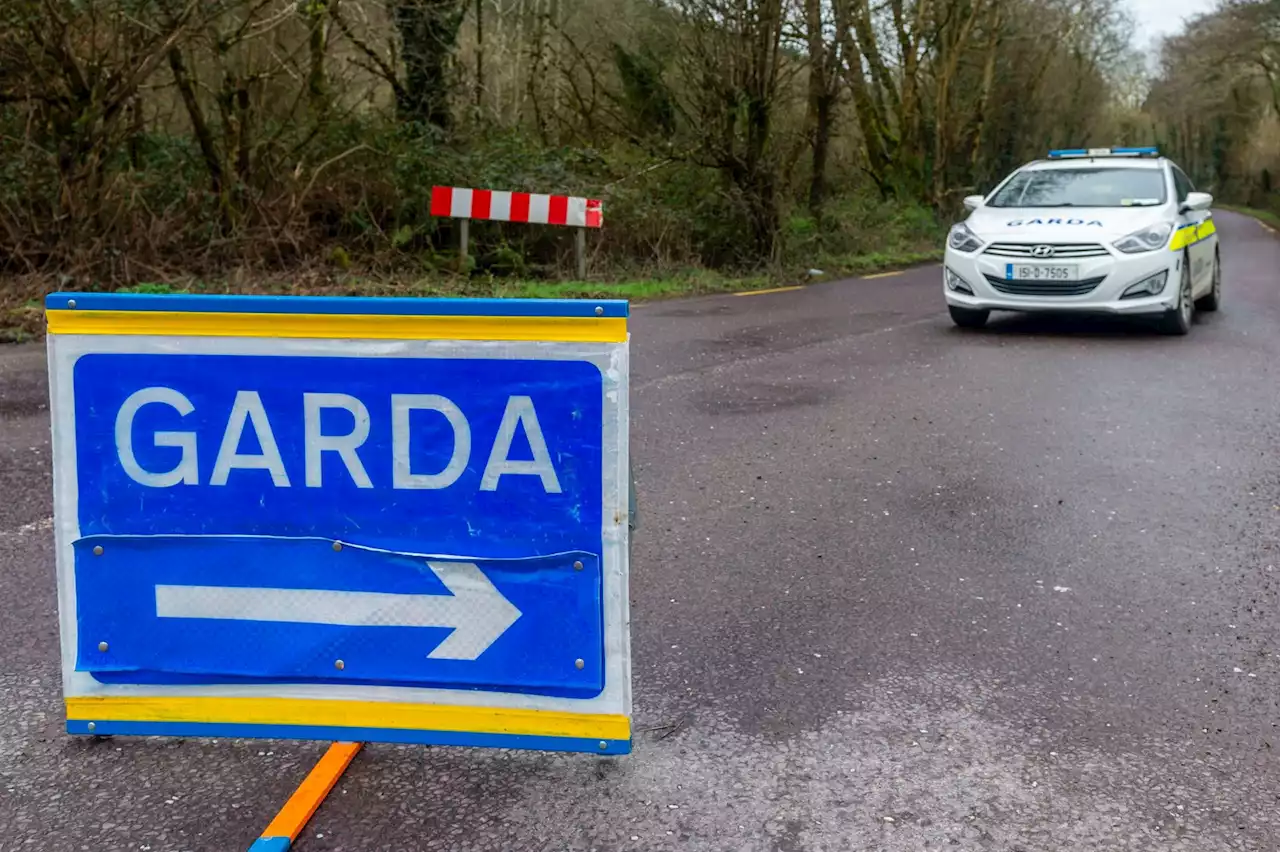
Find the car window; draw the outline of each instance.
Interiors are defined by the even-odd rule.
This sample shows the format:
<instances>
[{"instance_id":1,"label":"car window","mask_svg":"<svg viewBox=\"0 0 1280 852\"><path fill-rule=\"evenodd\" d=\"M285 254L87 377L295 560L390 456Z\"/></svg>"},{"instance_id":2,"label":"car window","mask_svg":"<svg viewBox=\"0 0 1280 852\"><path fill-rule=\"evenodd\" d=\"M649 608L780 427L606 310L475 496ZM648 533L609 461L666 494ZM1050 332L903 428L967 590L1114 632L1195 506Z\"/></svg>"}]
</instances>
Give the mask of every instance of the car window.
<instances>
[{"instance_id":1,"label":"car window","mask_svg":"<svg viewBox=\"0 0 1280 852\"><path fill-rule=\"evenodd\" d=\"M1172 165L1172 169L1177 197L1179 203L1184 202L1190 192L1194 191L1194 187L1190 180L1180 168Z\"/></svg>"},{"instance_id":2,"label":"car window","mask_svg":"<svg viewBox=\"0 0 1280 852\"><path fill-rule=\"evenodd\" d=\"M1159 169L1085 167L1066 169L1032 169L1015 174L991 199L989 206L1003 208L1086 207L1116 207L1155 206L1165 203L1167 194L1164 176Z\"/></svg>"}]
</instances>

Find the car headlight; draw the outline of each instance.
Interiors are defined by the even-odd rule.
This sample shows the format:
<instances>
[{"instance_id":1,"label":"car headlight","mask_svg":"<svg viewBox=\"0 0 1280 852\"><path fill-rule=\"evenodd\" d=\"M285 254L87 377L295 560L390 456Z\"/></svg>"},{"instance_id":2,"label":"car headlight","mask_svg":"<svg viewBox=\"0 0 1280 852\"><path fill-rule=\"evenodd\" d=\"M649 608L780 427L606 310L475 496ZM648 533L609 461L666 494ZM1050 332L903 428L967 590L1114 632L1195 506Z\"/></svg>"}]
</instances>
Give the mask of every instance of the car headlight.
<instances>
[{"instance_id":1,"label":"car headlight","mask_svg":"<svg viewBox=\"0 0 1280 852\"><path fill-rule=\"evenodd\" d=\"M1158 295L1164 291L1168 276L1168 270L1163 270L1139 281L1125 289L1121 296L1122 299L1127 298Z\"/></svg>"},{"instance_id":2,"label":"car headlight","mask_svg":"<svg viewBox=\"0 0 1280 852\"><path fill-rule=\"evenodd\" d=\"M982 246L981 240L963 223L958 223L951 228L948 239L948 245L954 250L966 253L974 252Z\"/></svg>"},{"instance_id":3,"label":"car headlight","mask_svg":"<svg viewBox=\"0 0 1280 852\"><path fill-rule=\"evenodd\" d=\"M1115 248L1124 253L1138 253L1152 251L1164 247L1168 240L1173 229L1172 223L1163 222L1150 226L1126 236L1113 244Z\"/></svg>"}]
</instances>

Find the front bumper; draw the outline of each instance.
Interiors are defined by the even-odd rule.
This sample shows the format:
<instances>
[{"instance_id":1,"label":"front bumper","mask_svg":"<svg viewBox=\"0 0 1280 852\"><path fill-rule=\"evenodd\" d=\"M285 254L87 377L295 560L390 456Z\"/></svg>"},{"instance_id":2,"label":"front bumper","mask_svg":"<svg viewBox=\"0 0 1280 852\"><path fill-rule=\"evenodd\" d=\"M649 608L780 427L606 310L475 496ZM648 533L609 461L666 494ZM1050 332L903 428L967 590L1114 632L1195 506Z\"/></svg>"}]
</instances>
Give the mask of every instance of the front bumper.
<instances>
[{"instance_id":1,"label":"front bumper","mask_svg":"<svg viewBox=\"0 0 1280 852\"><path fill-rule=\"evenodd\" d=\"M948 304L969 309L1026 312L1070 312L1124 315L1148 315L1161 314L1176 307L1181 270L1181 254L1165 249L1134 255L1113 252L1105 256L1075 259L1070 261L1078 267L1080 280L1102 278L1090 291L1081 295L1052 295L1032 293L1006 294L995 287L987 277L1003 278L1010 257L987 255L981 250L973 254L963 254L948 248L944 258L944 267L958 276L971 292L967 293L949 286L945 268L943 272L943 290ZM1125 289L1163 270L1168 271L1163 291L1158 294L1120 298ZM1018 259L1017 263L1036 263L1029 259Z\"/></svg>"}]
</instances>

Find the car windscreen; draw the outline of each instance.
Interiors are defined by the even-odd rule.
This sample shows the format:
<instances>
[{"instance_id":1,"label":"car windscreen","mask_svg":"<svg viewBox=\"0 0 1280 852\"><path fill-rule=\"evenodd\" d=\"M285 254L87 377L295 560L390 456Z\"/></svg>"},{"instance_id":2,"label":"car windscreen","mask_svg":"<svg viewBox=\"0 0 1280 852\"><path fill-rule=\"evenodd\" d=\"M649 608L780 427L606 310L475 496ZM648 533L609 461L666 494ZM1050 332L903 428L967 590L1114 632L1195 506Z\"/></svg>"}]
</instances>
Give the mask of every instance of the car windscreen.
<instances>
[{"instance_id":1,"label":"car windscreen","mask_svg":"<svg viewBox=\"0 0 1280 852\"><path fill-rule=\"evenodd\" d=\"M1002 208L1113 207L1155 206L1166 202L1166 189L1163 171L1159 169L1098 167L1063 169L1032 169L1016 173L988 202L988 206Z\"/></svg>"}]
</instances>

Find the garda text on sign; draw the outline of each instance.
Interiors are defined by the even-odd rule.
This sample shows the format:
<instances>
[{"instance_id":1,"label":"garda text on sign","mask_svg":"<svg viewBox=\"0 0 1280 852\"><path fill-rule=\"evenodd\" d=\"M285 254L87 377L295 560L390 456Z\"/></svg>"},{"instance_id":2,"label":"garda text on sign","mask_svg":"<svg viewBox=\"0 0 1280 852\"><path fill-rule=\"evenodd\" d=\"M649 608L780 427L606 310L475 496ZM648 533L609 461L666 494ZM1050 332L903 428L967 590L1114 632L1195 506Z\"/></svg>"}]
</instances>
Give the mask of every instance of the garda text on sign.
<instances>
[{"instance_id":1,"label":"garda text on sign","mask_svg":"<svg viewBox=\"0 0 1280 852\"><path fill-rule=\"evenodd\" d=\"M68 731L72 733L292 737L625 752L631 743L628 619L627 305L623 302L239 297L55 294L47 300L55 454L55 522Z\"/></svg>"}]
</instances>

